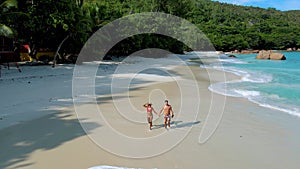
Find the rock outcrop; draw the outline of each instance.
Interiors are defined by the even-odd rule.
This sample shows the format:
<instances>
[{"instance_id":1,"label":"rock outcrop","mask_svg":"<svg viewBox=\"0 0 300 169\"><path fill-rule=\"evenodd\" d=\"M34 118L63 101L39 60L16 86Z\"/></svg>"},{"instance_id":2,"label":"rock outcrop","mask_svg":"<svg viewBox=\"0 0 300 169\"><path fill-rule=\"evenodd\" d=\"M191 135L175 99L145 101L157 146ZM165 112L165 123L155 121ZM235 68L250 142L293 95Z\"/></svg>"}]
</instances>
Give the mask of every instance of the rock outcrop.
<instances>
[{"instance_id":1,"label":"rock outcrop","mask_svg":"<svg viewBox=\"0 0 300 169\"><path fill-rule=\"evenodd\" d=\"M243 50L239 53L244 54L248 54L259 53L259 50Z\"/></svg>"},{"instance_id":2,"label":"rock outcrop","mask_svg":"<svg viewBox=\"0 0 300 169\"><path fill-rule=\"evenodd\" d=\"M271 53L270 55L270 59L273 60L286 60L286 58L283 54L279 53Z\"/></svg>"},{"instance_id":3,"label":"rock outcrop","mask_svg":"<svg viewBox=\"0 0 300 169\"><path fill-rule=\"evenodd\" d=\"M271 51L261 50L263 51L259 51L258 56L257 54L256 59L270 59L270 57Z\"/></svg>"},{"instance_id":4,"label":"rock outcrop","mask_svg":"<svg viewBox=\"0 0 300 169\"><path fill-rule=\"evenodd\" d=\"M230 55L227 57L234 58L238 58L234 55Z\"/></svg>"},{"instance_id":5,"label":"rock outcrop","mask_svg":"<svg viewBox=\"0 0 300 169\"><path fill-rule=\"evenodd\" d=\"M274 53L274 52L270 50L266 51L268 50L263 50L261 51L260 51L256 57L256 59L264 59L279 60L286 60L286 58L283 54L279 53Z\"/></svg>"}]
</instances>

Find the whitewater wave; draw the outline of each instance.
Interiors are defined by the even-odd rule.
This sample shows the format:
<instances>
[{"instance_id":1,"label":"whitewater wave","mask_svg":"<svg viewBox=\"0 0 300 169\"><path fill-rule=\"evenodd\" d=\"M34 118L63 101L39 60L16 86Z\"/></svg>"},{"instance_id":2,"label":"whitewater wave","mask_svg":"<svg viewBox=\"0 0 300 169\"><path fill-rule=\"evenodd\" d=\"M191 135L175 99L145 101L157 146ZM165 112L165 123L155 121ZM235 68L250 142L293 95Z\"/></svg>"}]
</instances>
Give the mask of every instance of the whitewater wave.
<instances>
[{"instance_id":1,"label":"whitewater wave","mask_svg":"<svg viewBox=\"0 0 300 169\"><path fill-rule=\"evenodd\" d=\"M241 81L247 82L260 83L267 83L272 81L273 80L272 75L265 73L264 74L255 72L246 71L232 67L225 67L220 64L216 65L200 65L200 67L208 69L213 69L223 71L230 73L232 73L241 77Z\"/></svg>"},{"instance_id":2,"label":"whitewater wave","mask_svg":"<svg viewBox=\"0 0 300 169\"><path fill-rule=\"evenodd\" d=\"M260 92L256 91L252 91L242 90L234 90L235 92L236 93L243 97L248 97L246 98L253 97L257 97L261 95Z\"/></svg>"},{"instance_id":3,"label":"whitewater wave","mask_svg":"<svg viewBox=\"0 0 300 169\"><path fill-rule=\"evenodd\" d=\"M263 107L270 108L272 109L281 111L289 114L300 118L300 110L297 108L285 108L278 106L276 106L265 103L261 104L263 103L259 103L254 101L252 101L258 104Z\"/></svg>"},{"instance_id":4,"label":"whitewater wave","mask_svg":"<svg viewBox=\"0 0 300 169\"><path fill-rule=\"evenodd\" d=\"M248 64L248 62L245 62L237 59L233 59L223 58L224 59L220 58L219 61L225 63L241 64Z\"/></svg>"},{"instance_id":5,"label":"whitewater wave","mask_svg":"<svg viewBox=\"0 0 300 169\"><path fill-rule=\"evenodd\" d=\"M210 85L209 88L210 91L223 95L232 97L236 97L245 98L252 102L257 104L260 106L284 112L294 116L300 117L300 110L299 108L294 106L295 105L290 105L284 102L285 99L282 98L277 95L267 95L258 91L250 90L245 90L233 89L227 88L225 83L216 83Z\"/></svg>"},{"instance_id":6,"label":"whitewater wave","mask_svg":"<svg viewBox=\"0 0 300 169\"><path fill-rule=\"evenodd\" d=\"M238 64L247 64L246 62L240 61L237 59L233 59L221 58L219 63L215 63L204 65L200 65L202 68L219 70L227 72L232 73L241 77L239 80L223 82L214 83L209 86L209 90L216 93L232 97L238 97L245 98L252 102L257 104L263 107L269 108L290 114L295 116L300 117L300 107L291 102L285 98L283 98L278 95L269 93L265 93L259 89L261 88L259 87L270 86L274 81L272 74L257 71L253 70L246 70L242 68L237 68L230 65L231 63Z\"/></svg>"}]
</instances>

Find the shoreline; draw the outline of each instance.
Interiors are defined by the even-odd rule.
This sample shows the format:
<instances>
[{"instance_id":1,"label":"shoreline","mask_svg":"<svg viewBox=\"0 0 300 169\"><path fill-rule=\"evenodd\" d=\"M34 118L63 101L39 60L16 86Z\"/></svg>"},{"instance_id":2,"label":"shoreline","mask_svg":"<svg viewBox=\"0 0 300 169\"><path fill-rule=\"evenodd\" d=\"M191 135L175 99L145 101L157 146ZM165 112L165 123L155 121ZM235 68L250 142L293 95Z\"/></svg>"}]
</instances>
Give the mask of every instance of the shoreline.
<instances>
[{"instance_id":1,"label":"shoreline","mask_svg":"<svg viewBox=\"0 0 300 169\"><path fill-rule=\"evenodd\" d=\"M218 94L223 95L228 97L241 98L248 100L248 101L257 105L261 107L266 108L286 114L290 116L294 116L295 117L300 118L300 115L295 112L294 112L291 110L286 109L274 106L267 103L261 103L258 101L248 98L244 96L236 96L229 94L226 93L226 91L219 91L212 89L214 87L211 86L215 85L216 85L216 83L214 84L210 84L213 85L208 87L208 90L210 90L210 91ZM233 74L239 77L233 81L238 82L243 82L243 80L240 80L244 77L241 75L240 75L237 73L232 72L228 70L222 70L225 72L231 74ZM231 81L227 81L225 82L221 82L222 85L222 83L226 85L227 83L231 83ZM211 69L213 68L208 68Z\"/></svg>"},{"instance_id":2,"label":"shoreline","mask_svg":"<svg viewBox=\"0 0 300 169\"><path fill-rule=\"evenodd\" d=\"M259 50L248 50L232 51L225 51L227 52L222 51L218 51L221 55L222 53L225 54L257 54L261 51L269 51L284 52L300 52L300 49L294 50L284 50L270 49L266 50L268 49L261 49Z\"/></svg>"},{"instance_id":3,"label":"shoreline","mask_svg":"<svg viewBox=\"0 0 300 169\"><path fill-rule=\"evenodd\" d=\"M292 61L281 61L275 62L273 70L272 67L273 61L267 62L261 61L254 59L254 55L250 54L239 54L240 59L228 59L231 61L222 61L225 65L221 66L209 65L205 68L211 69L215 69L224 71L235 74L241 77L241 79L233 82L234 83L228 82L210 85L210 90L217 93L233 97L238 97L247 98L251 102L258 104L259 106L269 108L274 110L283 112L295 117L299 118L300 116L299 108L297 104L300 101L296 98L290 100L287 94L280 94L283 93L291 93L286 91L285 90L289 84L288 82L289 76L294 76L292 71L294 68L288 66ZM275 89L272 91L267 91L266 87L267 88L271 88L273 84L277 82L279 86L285 86L284 90L280 92ZM293 57L296 52L292 52L291 55L285 55L292 60L296 59ZM295 67L295 75L298 73ZM229 66L225 64L230 63ZM293 78L297 80L297 77ZM263 84L267 84L264 87ZM261 86L264 89L260 89ZM297 93L297 88L295 88L295 89Z\"/></svg>"},{"instance_id":4,"label":"shoreline","mask_svg":"<svg viewBox=\"0 0 300 169\"><path fill-rule=\"evenodd\" d=\"M142 159L136 159L120 157L103 150L89 138L80 126L72 105L67 107L63 106L58 110L52 109L50 114L15 125L6 128L0 129L0 146L4 153L0 153L0 168L37 168L79 168L87 168L100 165L104 165L143 168L236 168L259 168L284 168L297 169L300 149L298 145L300 138L297 134L299 120L277 111L262 107L242 98L226 97L226 103L223 116L219 125L212 137L205 144L199 144L198 139L210 107L212 93L207 89L211 83L219 80L209 78L206 69L195 66L190 66L196 76L200 95L200 111L195 121L186 121L178 119L178 113L185 113L190 111L177 112L180 108L180 94L176 82L163 82L141 87L136 86L128 93L132 96L131 103L141 112L145 112L141 106L147 99L152 91L157 91L152 94L155 109L159 109L162 95L157 89L164 91L174 108L175 116L172 130L185 131L192 126L187 136L178 144L170 150L154 157ZM98 101L107 118L116 130L132 137L149 137L166 132L163 128L159 127L162 122L162 118L155 118L154 122L159 128L148 133L146 123L136 123L124 122L123 117L113 113L118 111L112 108L113 103L108 99L110 95L101 95ZM239 78L235 75L213 69L212 73L221 75L225 73L228 78L232 80ZM93 125L92 131L102 127L91 121L87 121ZM160 143L151 143L147 149L159 147ZM127 93L118 93L117 101L122 101L122 97ZM185 76L177 66L176 71L182 76ZM218 98L223 96L215 93L214 97ZM120 148L126 147L125 143ZM143 119L144 114L140 114ZM114 142L119 140L110 140Z\"/></svg>"}]
</instances>

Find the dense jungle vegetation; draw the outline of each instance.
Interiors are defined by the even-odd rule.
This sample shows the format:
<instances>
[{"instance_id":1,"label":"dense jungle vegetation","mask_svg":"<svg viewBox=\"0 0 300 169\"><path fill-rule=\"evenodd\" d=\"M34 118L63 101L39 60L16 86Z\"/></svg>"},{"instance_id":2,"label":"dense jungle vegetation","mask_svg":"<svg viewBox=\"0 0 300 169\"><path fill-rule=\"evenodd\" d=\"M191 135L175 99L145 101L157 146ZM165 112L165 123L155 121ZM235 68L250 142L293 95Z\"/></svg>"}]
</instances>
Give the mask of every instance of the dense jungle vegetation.
<instances>
[{"instance_id":1,"label":"dense jungle vegetation","mask_svg":"<svg viewBox=\"0 0 300 169\"><path fill-rule=\"evenodd\" d=\"M254 7L247 7L221 3L208 0L59 0L8 0L4 1L2 0L0 8L1 12L0 21L0 35L12 38L17 42L22 44L28 43L33 50L37 50L41 48L48 48L55 51L63 39L67 39L63 45L60 52L65 54L72 53L79 53L82 47L89 37L100 28L114 20L131 14L143 12L162 12L174 15L185 19L196 25L211 41L216 50L226 51L248 49L277 49L300 48L300 11L280 11L272 8L266 9ZM157 47L166 49L178 53L188 49L186 46L172 38L157 35L144 34L126 40L114 47L112 53L118 55L126 55L138 50L150 47Z\"/></svg>"}]
</instances>

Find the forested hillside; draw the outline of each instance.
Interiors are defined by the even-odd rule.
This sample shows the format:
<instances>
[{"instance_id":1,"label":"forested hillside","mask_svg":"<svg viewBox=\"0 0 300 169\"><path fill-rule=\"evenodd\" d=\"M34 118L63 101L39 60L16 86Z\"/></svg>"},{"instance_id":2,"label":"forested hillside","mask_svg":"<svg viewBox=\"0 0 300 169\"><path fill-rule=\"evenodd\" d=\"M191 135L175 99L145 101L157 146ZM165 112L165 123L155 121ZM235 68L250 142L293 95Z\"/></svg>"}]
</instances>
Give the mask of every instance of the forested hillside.
<instances>
[{"instance_id":1,"label":"forested hillside","mask_svg":"<svg viewBox=\"0 0 300 169\"><path fill-rule=\"evenodd\" d=\"M175 15L186 19L196 25L200 30L204 32L214 45L216 49L225 51L247 49L275 49L300 48L300 11L291 11L283 12L272 8L264 9L253 7L246 7L227 4L205 0L59 0L37 0L33 1L15 0L2 0L0 8L1 12L0 20L1 30L4 25L10 28L14 33L10 36L20 43L29 43L33 49L48 48L55 50L63 39L69 38L62 47L62 53L78 53L85 42L93 33L106 24L114 20L134 13L147 12L163 12ZM170 50L175 49L179 52L187 49L185 46L179 43L175 44L174 39L170 38L148 35L144 35L123 42L129 43L133 40L138 41L143 41L147 39L149 43L134 43L135 45L119 45L116 54L127 54L133 51L149 47L163 47ZM165 44L172 44L171 48ZM161 38L166 40L157 40Z\"/></svg>"}]
</instances>

